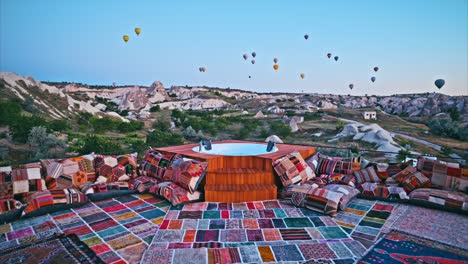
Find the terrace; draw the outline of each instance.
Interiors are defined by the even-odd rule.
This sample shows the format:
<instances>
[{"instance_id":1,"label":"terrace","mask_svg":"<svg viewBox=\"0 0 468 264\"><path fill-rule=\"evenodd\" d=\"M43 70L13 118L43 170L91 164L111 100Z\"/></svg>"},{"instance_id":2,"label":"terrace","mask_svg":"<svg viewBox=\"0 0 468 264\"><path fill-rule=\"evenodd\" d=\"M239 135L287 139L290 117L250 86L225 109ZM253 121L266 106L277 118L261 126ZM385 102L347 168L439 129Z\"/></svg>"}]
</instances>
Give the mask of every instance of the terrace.
<instances>
[{"instance_id":1,"label":"terrace","mask_svg":"<svg viewBox=\"0 0 468 264\"><path fill-rule=\"evenodd\" d=\"M275 152L250 156L233 156L194 151L198 143L179 146L151 149L139 165L139 177L128 172L137 158L130 155L82 157L57 161L42 162L47 189L51 192L67 185L65 179L70 178L69 188L83 193L64 203L53 197L56 204L43 204L38 197L29 197L25 207L2 215L10 217L0 227L0 262L22 259L33 262L45 254L55 255L58 260L65 249L56 248L44 251L42 244L51 243L55 233L63 233L81 247L82 263L234 263L286 262L291 263L391 263L401 259L408 261L419 259L451 263L466 263L468 246L467 198L465 194L452 190L442 197L443 190L419 188L403 194L405 184L390 185L392 179L405 174L404 164L391 164L383 171L381 163L366 165L360 160L348 160L361 163L353 172L372 167L379 178L392 188L374 190L372 186L382 188L382 183L372 185L372 175L364 175L367 182L359 183L360 174L348 173L343 160L331 170L344 177L324 176L322 172L331 166L320 167L328 157L317 155L317 147L279 144ZM466 180L466 168L449 163L431 162L421 158L411 174L416 172L425 175L431 170L433 185L437 183L434 177L441 177L444 167L449 181L464 185ZM99 177L107 177L107 183L81 184L74 174L70 174L70 164L78 163L93 157L94 169L85 172L88 181L99 181ZM194 176L187 183L178 172L190 168L176 162L183 155L182 161L205 168L206 176L194 179L200 184L193 184ZM301 168L299 182L292 166L282 173L278 166L280 160L291 160L296 169ZM68 166L66 170L59 171L54 189L50 182L52 164ZM123 172L132 177L126 186L121 183L120 166L125 166ZM244 143L266 145L262 143L230 140L212 144L233 144ZM316 176L308 178L302 165L313 167ZM27 170L29 176L34 165L10 169ZM424 198L423 189L437 193ZM295 150L304 159L288 156ZM344 176L354 176L353 182L347 182ZM115 182L109 183L114 176L119 176ZM6 175L6 169L2 168L2 176Z\"/></svg>"}]
</instances>

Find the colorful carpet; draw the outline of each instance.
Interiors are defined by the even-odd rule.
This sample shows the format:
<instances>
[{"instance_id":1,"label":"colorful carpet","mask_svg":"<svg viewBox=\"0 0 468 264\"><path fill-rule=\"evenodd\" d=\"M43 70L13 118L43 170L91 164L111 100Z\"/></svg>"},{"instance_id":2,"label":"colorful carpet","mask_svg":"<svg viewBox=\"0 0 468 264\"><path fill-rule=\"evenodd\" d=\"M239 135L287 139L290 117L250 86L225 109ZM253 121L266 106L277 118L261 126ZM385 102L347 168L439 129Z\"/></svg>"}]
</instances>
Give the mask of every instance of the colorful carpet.
<instances>
[{"instance_id":1,"label":"colorful carpet","mask_svg":"<svg viewBox=\"0 0 468 264\"><path fill-rule=\"evenodd\" d=\"M49 238L18 245L2 251L0 255L0 263L52 263L80 263L85 264L104 263L95 253L74 234L68 235L61 234L49 237Z\"/></svg>"},{"instance_id":2,"label":"colorful carpet","mask_svg":"<svg viewBox=\"0 0 468 264\"><path fill-rule=\"evenodd\" d=\"M461 247L468 251L468 224L468 218L463 215L415 206L408 206L407 210L394 222L391 228L397 230L423 237L431 240L438 241L455 246Z\"/></svg>"},{"instance_id":3,"label":"colorful carpet","mask_svg":"<svg viewBox=\"0 0 468 264\"><path fill-rule=\"evenodd\" d=\"M359 199L352 200L347 209L334 218L305 209L301 209L276 200L244 203L195 203L174 207L167 202L149 195L131 195L98 202L91 203L79 208L65 210L34 218L20 220L0 226L0 255L14 247L48 239L58 233L74 234L98 256L104 263L184 263L188 259L193 263L225 263L236 262L245 263L278 262L335 263L354 263L363 256L369 246L375 244L376 239L381 236L383 230L389 230L390 225L410 226L401 222L410 209L401 210L397 205ZM467 233L465 220L455 216L454 220L446 219L445 215L454 216L440 211L439 217L457 231L450 230L453 243L464 242L463 234ZM429 223L435 226L444 224L427 217L426 227Z\"/></svg>"},{"instance_id":4,"label":"colorful carpet","mask_svg":"<svg viewBox=\"0 0 468 264\"><path fill-rule=\"evenodd\" d=\"M388 203L372 201L360 199L354 199L344 211L340 211L334 220L340 226L354 239L363 242L364 245L368 245L377 240L381 233L381 231L396 205Z\"/></svg>"},{"instance_id":5,"label":"colorful carpet","mask_svg":"<svg viewBox=\"0 0 468 264\"><path fill-rule=\"evenodd\" d=\"M359 262L360 263L428 263L468 263L468 254L466 250L437 242L398 231L391 231L374 246Z\"/></svg>"},{"instance_id":6,"label":"colorful carpet","mask_svg":"<svg viewBox=\"0 0 468 264\"><path fill-rule=\"evenodd\" d=\"M79 208L66 210L34 218L20 220L0 226L0 250L2 251L13 246L43 239L57 233L74 234L102 259L105 263L138 263L147 248L165 216L170 204L151 195L131 195L89 204Z\"/></svg>"},{"instance_id":7,"label":"colorful carpet","mask_svg":"<svg viewBox=\"0 0 468 264\"><path fill-rule=\"evenodd\" d=\"M193 259L199 257L191 263L226 263L239 262L243 263L274 262L294 262L332 260L338 263L352 263L363 256L366 250L364 246L353 238L342 226L338 225L333 218L305 209L301 209L276 200L240 203L202 203L190 204L169 210L159 229L154 237L151 245L145 253L142 262L149 263L159 258L170 259L176 264L176 259ZM392 208L381 203L371 202L364 200L356 200L355 205L361 205L361 215L352 231L359 226L372 225L373 229L380 230L382 220Z\"/></svg>"}]
</instances>

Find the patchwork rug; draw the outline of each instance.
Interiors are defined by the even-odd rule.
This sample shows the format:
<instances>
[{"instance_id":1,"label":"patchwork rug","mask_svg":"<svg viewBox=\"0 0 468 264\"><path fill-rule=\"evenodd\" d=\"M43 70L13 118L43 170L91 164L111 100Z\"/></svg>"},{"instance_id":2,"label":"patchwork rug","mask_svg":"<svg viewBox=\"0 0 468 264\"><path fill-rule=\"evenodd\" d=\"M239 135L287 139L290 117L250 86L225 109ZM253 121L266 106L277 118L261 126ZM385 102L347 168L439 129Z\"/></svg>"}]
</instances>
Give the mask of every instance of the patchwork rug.
<instances>
[{"instance_id":1,"label":"patchwork rug","mask_svg":"<svg viewBox=\"0 0 468 264\"><path fill-rule=\"evenodd\" d=\"M468 254L466 250L438 242L408 234L400 231L392 231L386 235L358 262L361 263L454 263L468 263Z\"/></svg>"},{"instance_id":2,"label":"patchwork rug","mask_svg":"<svg viewBox=\"0 0 468 264\"><path fill-rule=\"evenodd\" d=\"M361 226L376 230L375 237L368 237L372 240L377 236L386 219L394 207L378 202L356 199L353 204L354 209L346 213L358 217L353 226L349 225L345 226L346 220L342 219L342 225L338 225L335 219L313 211L296 207L276 200L241 203L196 203L170 209L166 215L154 237L151 245L143 256L142 263L150 263L162 260L167 262L182 263L184 259L190 259L190 263L237 263L328 261L332 263L353 263L363 256L367 249L352 236L371 233L366 230L359 232Z\"/></svg>"},{"instance_id":3,"label":"patchwork rug","mask_svg":"<svg viewBox=\"0 0 468 264\"><path fill-rule=\"evenodd\" d=\"M344 211L339 212L334 221L340 226L353 238L360 241L365 245L369 245L373 242L377 240L386 221L391 215L393 210L397 205L388 203L359 199L354 199Z\"/></svg>"},{"instance_id":4,"label":"patchwork rug","mask_svg":"<svg viewBox=\"0 0 468 264\"><path fill-rule=\"evenodd\" d=\"M0 257L0 263L52 263L50 262L59 263L82 263L87 264L100 263L104 263L92 250L81 241L79 239L76 235L68 235L60 234L45 239L19 245L10 248L1 252Z\"/></svg>"},{"instance_id":5,"label":"patchwork rug","mask_svg":"<svg viewBox=\"0 0 468 264\"><path fill-rule=\"evenodd\" d=\"M0 226L0 252L15 246L47 238L57 233L74 234L106 263L138 263L147 248L170 206L169 202L156 198L151 195L130 195L113 199L88 204L79 208L65 210L34 218L20 220Z\"/></svg>"}]
</instances>

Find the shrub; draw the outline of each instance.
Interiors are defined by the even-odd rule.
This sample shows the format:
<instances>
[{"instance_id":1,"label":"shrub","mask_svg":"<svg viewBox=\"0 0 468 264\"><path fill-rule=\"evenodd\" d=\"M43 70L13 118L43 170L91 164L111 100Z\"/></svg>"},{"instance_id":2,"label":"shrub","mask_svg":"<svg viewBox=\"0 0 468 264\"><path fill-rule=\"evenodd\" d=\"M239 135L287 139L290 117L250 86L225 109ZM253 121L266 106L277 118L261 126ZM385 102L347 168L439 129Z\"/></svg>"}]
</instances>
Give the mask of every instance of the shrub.
<instances>
[{"instance_id":1,"label":"shrub","mask_svg":"<svg viewBox=\"0 0 468 264\"><path fill-rule=\"evenodd\" d=\"M123 151L120 145L120 144L111 139L98 136L94 135L86 135L83 139L83 144L78 150L78 151L81 155L88 154L92 152L98 153L101 154L117 154Z\"/></svg>"},{"instance_id":2,"label":"shrub","mask_svg":"<svg viewBox=\"0 0 468 264\"><path fill-rule=\"evenodd\" d=\"M0 125L9 125L13 123L20 114L22 109L20 104L16 102L10 101L0 101Z\"/></svg>"},{"instance_id":3,"label":"shrub","mask_svg":"<svg viewBox=\"0 0 468 264\"><path fill-rule=\"evenodd\" d=\"M10 126L10 130L13 140L20 143L26 143L28 139L29 134L32 128L38 126L46 126L46 121L41 117L34 115L30 117L19 115L13 122Z\"/></svg>"},{"instance_id":4,"label":"shrub","mask_svg":"<svg viewBox=\"0 0 468 264\"><path fill-rule=\"evenodd\" d=\"M70 129L70 125L67 120L52 120L47 124L47 128L50 130L55 131L62 132L67 130Z\"/></svg>"},{"instance_id":5,"label":"shrub","mask_svg":"<svg viewBox=\"0 0 468 264\"><path fill-rule=\"evenodd\" d=\"M283 138L285 138L291 134L292 132L291 127L288 125L280 121L275 121L270 124L270 130L271 134L275 134Z\"/></svg>"},{"instance_id":6,"label":"shrub","mask_svg":"<svg viewBox=\"0 0 468 264\"><path fill-rule=\"evenodd\" d=\"M160 109L160 105L155 105L157 106L152 106L149 111L152 112L156 112L160 111L161 107Z\"/></svg>"},{"instance_id":7,"label":"shrub","mask_svg":"<svg viewBox=\"0 0 468 264\"><path fill-rule=\"evenodd\" d=\"M166 132L158 130L155 130L147 135L147 139L146 141L147 145L154 147L161 147L175 145L179 145L184 143L184 141L183 137L179 134L171 132Z\"/></svg>"}]
</instances>

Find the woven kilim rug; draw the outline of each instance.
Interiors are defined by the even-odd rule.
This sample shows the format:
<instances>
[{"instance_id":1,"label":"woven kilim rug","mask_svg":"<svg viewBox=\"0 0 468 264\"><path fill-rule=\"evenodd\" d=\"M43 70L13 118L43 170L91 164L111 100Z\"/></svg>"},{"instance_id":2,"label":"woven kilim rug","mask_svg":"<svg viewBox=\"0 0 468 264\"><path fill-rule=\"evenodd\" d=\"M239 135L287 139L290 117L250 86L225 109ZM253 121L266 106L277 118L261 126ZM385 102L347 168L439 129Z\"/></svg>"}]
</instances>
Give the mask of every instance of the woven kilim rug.
<instances>
[{"instance_id":1,"label":"woven kilim rug","mask_svg":"<svg viewBox=\"0 0 468 264\"><path fill-rule=\"evenodd\" d=\"M48 238L56 233L74 234L106 263L139 263L144 252L148 247L165 216L170 204L151 195L131 195L89 204L79 208L65 210L34 218L19 220L0 226L0 255L9 248L19 245Z\"/></svg>"},{"instance_id":2,"label":"woven kilim rug","mask_svg":"<svg viewBox=\"0 0 468 264\"><path fill-rule=\"evenodd\" d=\"M331 261L335 263L353 263L363 256L366 248L354 238L352 234L371 234L378 235L380 229L393 208L385 204L378 202L356 199L351 206L351 211L345 212L344 216L350 214L359 218L354 220L355 225L344 225L348 222L347 217L342 217L340 226L335 219L310 210L298 208L276 200L241 203L200 203L190 204L169 210L154 237L151 245L145 253L142 260L143 264L162 260L175 263L184 263L184 259L190 259L191 263L245 263L278 262ZM361 231L360 227L371 227L373 234L369 231Z\"/></svg>"},{"instance_id":3,"label":"woven kilim rug","mask_svg":"<svg viewBox=\"0 0 468 264\"><path fill-rule=\"evenodd\" d=\"M394 230L383 237L359 262L360 263L428 263L448 263L452 264L461 263L468 263L468 254L466 250L438 242Z\"/></svg>"},{"instance_id":4,"label":"woven kilim rug","mask_svg":"<svg viewBox=\"0 0 468 264\"><path fill-rule=\"evenodd\" d=\"M74 234L68 235L61 234L49 237L49 238L19 245L10 248L6 250L2 250L0 256L0 263L53 263L80 263L85 264L104 263L95 253Z\"/></svg>"},{"instance_id":5,"label":"woven kilim rug","mask_svg":"<svg viewBox=\"0 0 468 264\"><path fill-rule=\"evenodd\" d=\"M422 237L432 240L441 242L463 248L468 252L468 218L464 215L452 213L426 208L414 206L407 206L407 210L392 224L390 228Z\"/></svg>"}]
</instances>

